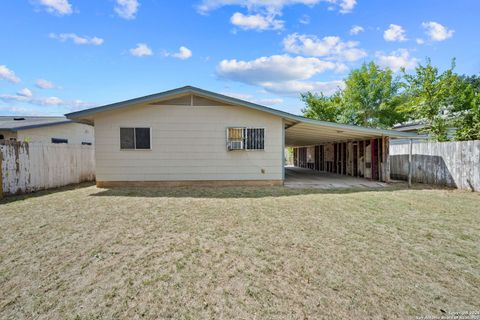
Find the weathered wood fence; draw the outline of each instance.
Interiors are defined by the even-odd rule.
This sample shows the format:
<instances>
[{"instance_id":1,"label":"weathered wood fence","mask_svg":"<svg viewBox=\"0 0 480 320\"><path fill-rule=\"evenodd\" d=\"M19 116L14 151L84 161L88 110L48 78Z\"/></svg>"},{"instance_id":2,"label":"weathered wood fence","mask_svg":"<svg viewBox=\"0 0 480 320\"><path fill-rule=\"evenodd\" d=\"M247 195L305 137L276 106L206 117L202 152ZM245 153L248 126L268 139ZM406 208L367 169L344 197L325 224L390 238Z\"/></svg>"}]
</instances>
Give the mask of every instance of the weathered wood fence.
<instances>
[{"instance_id":1,"label":"weathered wood fence","mask_svg":"<svg viewBox=\"0 0 480 320\"><path fill-rule=\"evenodd\" d=\"M86 145L50 144L38 143L16 142L7 141L0 144L0 197L2 194L13 194L33 192L39 190L63 186L70 184L95 180L95 170L94 147Z\"/></svg>"},{"instance_id":2,"label":"weathered wood fence","mask_svg":"<svg viewBox=\"0 0 480 320\"><path fill-rule=\"evenodd\" d=\"M416 182L446 186L469 190L480 191L480 141L465 141L461 142L425 142L413 144L412 161L412 181ZM391 144L390 149L391 179L407 180L408 176L408 168L409 144Z\"/></svg>"}]
</instances>

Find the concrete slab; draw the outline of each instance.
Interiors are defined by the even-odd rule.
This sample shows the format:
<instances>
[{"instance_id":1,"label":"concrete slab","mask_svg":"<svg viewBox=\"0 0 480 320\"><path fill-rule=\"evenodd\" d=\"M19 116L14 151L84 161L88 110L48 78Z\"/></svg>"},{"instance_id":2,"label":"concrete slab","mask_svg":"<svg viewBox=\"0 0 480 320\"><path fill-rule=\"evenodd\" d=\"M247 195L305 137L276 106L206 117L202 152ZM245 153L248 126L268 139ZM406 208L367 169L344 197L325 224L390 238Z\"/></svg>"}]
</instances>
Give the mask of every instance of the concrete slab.
<instances>
[{"instance_id":1,"label":"concrete slab","mask_svg":"<svg viewBox=\"0 0 480 320\"><path fill-rule=\"evenodd\" d=\"M296 167L285 167L285 186L291 188L312 188L327 189L350 188L358 187L369 188L378 188L387 187L386 183L348 176L323 172L319 172L314 170Z\"/></svg>"}]
</instances>

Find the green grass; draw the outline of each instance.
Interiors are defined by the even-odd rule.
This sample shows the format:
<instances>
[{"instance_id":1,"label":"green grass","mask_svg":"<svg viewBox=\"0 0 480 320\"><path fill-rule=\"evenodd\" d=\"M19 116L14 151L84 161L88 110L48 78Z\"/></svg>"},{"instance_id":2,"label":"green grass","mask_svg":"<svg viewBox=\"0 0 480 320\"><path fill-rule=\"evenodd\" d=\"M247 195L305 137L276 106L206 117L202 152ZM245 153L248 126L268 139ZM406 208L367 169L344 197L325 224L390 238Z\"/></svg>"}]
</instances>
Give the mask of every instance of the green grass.
<instances>
[{"instance_id":1,"label":"green grass","mask_svg":"<svg viewBox=\"0 0 480 320\"><path fill-rule=\"evenodd\" d=\"M397 188L326 191L278 188L170 189L121 189L109 190L83 185L78 187L4 199L0 203L0 319L42 318L91 319L173 318L177 319L232 318L248 319L389 318L408 318L452 312L480 310L480 194L449 190L422 189L404 190Z\"/></svg>"}]
</instances>

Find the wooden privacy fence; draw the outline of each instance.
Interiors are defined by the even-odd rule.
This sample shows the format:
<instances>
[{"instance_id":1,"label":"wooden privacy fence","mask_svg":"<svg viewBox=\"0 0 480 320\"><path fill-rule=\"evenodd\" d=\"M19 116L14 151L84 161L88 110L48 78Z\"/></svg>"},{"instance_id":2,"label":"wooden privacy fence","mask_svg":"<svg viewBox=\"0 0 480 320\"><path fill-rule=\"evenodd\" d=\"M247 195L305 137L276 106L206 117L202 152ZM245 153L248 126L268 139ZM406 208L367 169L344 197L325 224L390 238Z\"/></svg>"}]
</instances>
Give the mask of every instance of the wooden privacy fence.
<instances>
[{"instance_id":1,"label":"wooden privacy fence","mask_svg":"<svg viewBox=\"0 0 480 320\"><path fill-rule=\"evenodd\" d=\"M480 141L464 141L460 142L436 142L414 143L412 151L412 181L416 182L454 187L461 189L480 191ZM391 179L407 180L408 176L409 143L406 144L390 145L390 149Z\"/></svg>"},{"instance_id":2,"label":"wooden privacy fence","mask_svg":"<svg viewBox=\"0 0 480 320\"><path fill-rule=\"evenodd\" d=\"M95 180L95 170L94 147L86 145L50 144L38 143L16 142L5 141L0 144L0 186L1 184L0 194L13 194L33 192L39 190L63 186L70 184Z\"/></svg>"}]
</instances>

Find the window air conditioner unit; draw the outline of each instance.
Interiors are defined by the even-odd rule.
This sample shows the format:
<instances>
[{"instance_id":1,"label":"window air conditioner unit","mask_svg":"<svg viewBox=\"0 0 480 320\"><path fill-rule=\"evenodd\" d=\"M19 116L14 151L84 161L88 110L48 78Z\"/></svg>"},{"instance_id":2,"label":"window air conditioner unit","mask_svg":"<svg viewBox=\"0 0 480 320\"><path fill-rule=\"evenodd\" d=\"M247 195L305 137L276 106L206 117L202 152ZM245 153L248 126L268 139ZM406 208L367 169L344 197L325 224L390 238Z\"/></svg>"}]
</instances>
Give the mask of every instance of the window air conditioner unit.
<instances>
[{"instance_id":1,"label":"window air conditioner unit","mask_svg":"<svg viewBox=\"0 0 480 320\"><path fill-rule=\"evenodd\" d=\"M228 144L228 149L229 151L234 150L243 150L243 141L230 141Z\"/></svg>"}]
</instances>

